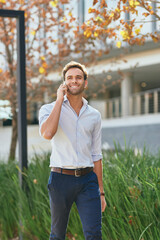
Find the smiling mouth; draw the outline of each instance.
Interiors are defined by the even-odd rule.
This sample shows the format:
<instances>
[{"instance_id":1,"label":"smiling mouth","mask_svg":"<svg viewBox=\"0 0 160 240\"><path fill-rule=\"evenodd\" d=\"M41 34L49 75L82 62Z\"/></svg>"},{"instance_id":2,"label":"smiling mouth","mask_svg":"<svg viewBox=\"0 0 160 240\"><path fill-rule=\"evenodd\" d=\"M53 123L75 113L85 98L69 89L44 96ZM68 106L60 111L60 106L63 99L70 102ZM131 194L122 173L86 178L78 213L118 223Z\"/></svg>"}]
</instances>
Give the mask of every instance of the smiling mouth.
<instances>
[{"instance_id":1,"label":"smiling mouth","mask_svg":"<svg viewBox=\"0 0 160 240\"><path fill-rule=\"evenodd\" d=\"M75 88L78 88L78 86L76 85L72 86L69 87L73 89Z\"/></svg>"}]
</instances>

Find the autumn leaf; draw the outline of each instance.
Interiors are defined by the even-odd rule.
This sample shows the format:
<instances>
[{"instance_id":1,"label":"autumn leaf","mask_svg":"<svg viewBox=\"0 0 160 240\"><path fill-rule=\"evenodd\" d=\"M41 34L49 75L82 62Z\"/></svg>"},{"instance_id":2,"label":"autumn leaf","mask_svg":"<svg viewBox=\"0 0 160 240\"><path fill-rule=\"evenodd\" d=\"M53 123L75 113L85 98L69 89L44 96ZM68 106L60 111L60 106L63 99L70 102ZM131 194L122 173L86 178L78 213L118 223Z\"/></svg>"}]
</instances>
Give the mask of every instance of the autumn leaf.
<instances>
[{"instance_id":1,"label":"autumn leaf","mask_svg":"<svg viewBox=\"0 0 160 240\"><path fill-rule=\"evenodd\" d=\"M93 6L99 1L97 0L93 0Z\"/></svg>"},{"instance_id":2,"label":"autumn leaf","mask_svg":"<svg viewBox=\"0 0 160 240\"><path fill-rule=\"evenodd\" d=\"M112 12L109 17L111 18L114 17L114 13Z\"/></svg>"},{"instance_id":3,"label":"autumn leaf","mask_svg":"<svg viewBox=\"0 0 160 240\"><path fill-rule=\"evenodd\" d=\"M101 4L100 7L102 8L107 7L106 1L105 0L101 0Z\"/></svg>"},{"instance_id":4,"label":"autumn leaf","mask_svg":"<svg viewBox=\"0 0 160 240\"><path fill-rule=\"evenodd\" d=\"M69 11L68 16L72 17L72 12L70 12Z\"/></svg>"},{"instance_id":5,"label":"autumn leaf","mask_svg":"<svg viewBox=\"0 0 160 240\"><path fill-rule=\"evenodd\" d=\"M140 3L136 0L129 0L129 6L135 8L135 7L140 5Z\"/></svg>"},{"instance_id":6,"label":"autumn leaf","mask_svg":"<svg viewBox=\"0 0 160 240\"><path fill-rule=\"evenodd\" d=\"M3 71L0 67L0 73L4 72Z\"/></svg>"},{"instance_id":7,"label":"autumn leaf","mask_svg":"<svg viewBox=\"0 0 160 240\"><path fill-rule=\"evenodd\" d=\"M88 39L92 34L91 30L87 30L85 31L84 32L84 37L85 35Z\"/></svg>"},{"instance_id":8,"label":"autumn leaf","mask_svg":"<svg viewBox=\"0 0 160 240\"><path fill-rule=\"evenodd\" d=\"M156 44L158 42L158 38L151 34L152 39Z\"/></svg>"},{"instance_id":9,"label":"autumn leaf","mask_svg":"<svg viewBox=\"0 0 160 240\"><path fill-rule=\"evenodd\" d=\"M148 6L148 9L151 10L152 10L152 6Z\"/></svg>"},{"instance_id":10,"label":"autumn leaf","mask_svg":"<svg viewBox=\"0 0 160 240\"><path fill-rule=\"evenodd\" d=\"M24 4L24 0L19 0L20 5L21 4Z\"/></svg>"},{"instance_id":11,"label":"autumn leaf","mask_svg":"<svg viewBox=\"0 0 160 240\"><path fill-rule=\"evenodd\" d=\"M45 73L45 69L42 67L39 68L39 73L41 74Z\"/></svg>"},{"instance_id":12,"label":"autumn leaf","mask_svg":"<svg viewBox=\"0 0 160 240\"><path fill-rule=\"evenodd\" d=\"M119 13L121 11L120 8L116 8L115 11Z\"/></svg>"},{"instance_id":13,"label":"autumn leaf","mask_svg":"<svg viewBox=\"0 0 160 240\"><path fill-rule=\"evenodd\" d=\"M45 61L45 57L43 56L39 57L41 58L41 60Z\"/></svg>"},{"instance_id":14,"label":"autumn leaf","mask_svg":"<svg viewBox=\"0 0 160 240\"><path fill-rule=\"evenodd\" d=\"M120 34L123 38L123 40L129 39L129 36L128 31L124 31L124 30L120 32Z\"/></svg>"},{"instance_id":15,"label":"autumn leaf","mask_svg":"<svg viewBox=\"0 0 160 240\"><path fill-rule=\"evenodd\" d=\"M99 35L97 31L94 32L94 37L98 37Z\"/></svg>"},{"instance_id":16,"label":"autumn leaf","mask_svg":"<svg viewBox=\"0 0 160 240\"><path fill-rule=\"evenodd\" d=\"M36 33L36 31L34 30L29 33L34 36Z\"/></svg>"},{"instance_id":17,"label":"autumn leaf","mask_svg":"<svg viewBox=\"0 0 160 240\"><path fill-rule=\"evenodd\" d=\"M53 7L57 7L58 1L59 0L53 0L55 1L50 1L50 5Z\"/></svg>"},{"instance_id":18,"label":"autumn leaf","mask_svg":"<svg viewBox=\"0 0 160 240\"><path fill-rule=\"evenodd\" d=\"M0 4L1 3L5 4L6 2L6 0L0 0Z\"/></svg>"},{"instance_id":19,"label":"autumn leaf","mask_svg":"<svg viewBox=\"0 0 160 240\"><path fill-rule=\"evenodd\" d=\"M43 62L42 64L43 68L47 68L48 66L46 62Z\"/></svg>"},{"instance_id":20,"label":"autumn leaf","mask_svg":"<svg viewBox=\"0 0 160 240\"><path fill-rule=\"evenodd\" d=\"M88 13L92 13L93 8L92 10L91 6L88 10Z\"/></svg>"},{"instance_id":21,"label":"autumn leaf","mask_svg":"<svg viewBox=\"0 0 160 240\"><path fill-rule=\"evenodd\" d=\"M118 41L116 44L117 47L120 48L121 48L121 41Z\"/></svg>"},{"instance_id":22,"label":"autumn leaf","mask_svg":"<svg viewBox=\"0 0 160 240\"><path fill-rule=\"evenodd\" d=\"M138 35L140 33L141 29L139 28L137 29L135 29L135 33Z\"/></svg>"},{"instance_id":23,"label":"autumn leaf","mask_svg":"<svg viewBox=\"0 0 160 240\"><path fill-rule=\"evenodd\" d=\"M97 21L103 22L102 21L104 20L100 17L98 16L94 19Z\"/></svg>"},{"instance_id":24,"label":"autumn leaf","mask_svg":"<svg viewBox=\"0 0 160 240\"><path fill-rule=\"evenodd\" d=\"M64 16L62 20L60 21L61 23L67 21L67 18Z\"/></svg>"},{"instance_id":25,"label":"autumn leaf","mask_svg":"<svg viewBox=\"0 0 160 240\"><path fill-rule=\"evenodd\" d=\"M146 17L150 15L149 13L144 13L141 15L144 15Z\"/></svg>"}]
</instances>

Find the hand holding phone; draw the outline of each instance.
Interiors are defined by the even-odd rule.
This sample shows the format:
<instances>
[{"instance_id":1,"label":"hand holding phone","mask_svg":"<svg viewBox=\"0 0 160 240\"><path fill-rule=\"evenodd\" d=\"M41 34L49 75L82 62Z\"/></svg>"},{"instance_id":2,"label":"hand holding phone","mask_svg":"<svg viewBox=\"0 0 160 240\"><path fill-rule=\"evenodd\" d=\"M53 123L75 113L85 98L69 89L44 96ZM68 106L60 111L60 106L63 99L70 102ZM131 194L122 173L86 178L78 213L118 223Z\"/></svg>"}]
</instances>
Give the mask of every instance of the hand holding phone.
<instances>
[{"instance_id":1,"label":"hand holding phone","mask_svg":"<svg viewBox=\"0 0 160 240\"><path fill-rule=\"evenodd\" d=\"M57 91L57 99L59 99L63 100L64 98L64 96L67 92L67 87L65 82L63 82L59 87Z\"/></svg>"}]
</instances>

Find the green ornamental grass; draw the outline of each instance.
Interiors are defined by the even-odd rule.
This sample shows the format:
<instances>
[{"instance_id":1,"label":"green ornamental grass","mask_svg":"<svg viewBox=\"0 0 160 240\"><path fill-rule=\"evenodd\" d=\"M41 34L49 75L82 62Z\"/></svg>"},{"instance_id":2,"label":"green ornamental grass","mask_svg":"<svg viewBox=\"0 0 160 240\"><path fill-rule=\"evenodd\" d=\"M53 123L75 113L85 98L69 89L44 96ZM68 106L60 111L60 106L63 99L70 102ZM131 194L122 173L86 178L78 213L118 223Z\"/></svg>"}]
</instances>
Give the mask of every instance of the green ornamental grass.
<instances>
[{"instance_id":1,"label":"green ornamental grass","mask_svg":"<svg viewBox=\"0 0 160 240\"><path fill-rule=\"evenodd\" d=\"M104 240L160 240L160 155L153 156L144 149L143 154L134 155L134 150L130 148L123 150L116 146L114 151L103 151L103 157L104 187L106 196L107 206L106 210L102 217L102 232ZM35 154L27 170L23 174L25 185L22 190L19 183L19 168L16 162L8 164L0 163L0 240L7 240L17 237L21 232L24 240L48 240L50 232L50 212L47 185L50 171L49 167L49 154L44 154L41 156ZM76 205L74 205L71 211L68 226L66 239L79 240L84 240L82 228Z\"/></svg>"}]
</instances>

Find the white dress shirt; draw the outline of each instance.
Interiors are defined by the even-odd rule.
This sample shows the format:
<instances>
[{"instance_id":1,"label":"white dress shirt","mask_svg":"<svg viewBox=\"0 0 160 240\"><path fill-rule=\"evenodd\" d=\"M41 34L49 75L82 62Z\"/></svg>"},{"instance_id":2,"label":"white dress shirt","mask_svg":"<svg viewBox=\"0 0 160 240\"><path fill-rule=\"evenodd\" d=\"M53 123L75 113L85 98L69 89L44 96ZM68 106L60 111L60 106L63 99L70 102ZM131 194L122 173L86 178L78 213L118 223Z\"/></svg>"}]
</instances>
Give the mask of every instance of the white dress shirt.
<instances>
[{"instance_id":1,"label":"white dress shirt","mask_svg":"<svg viewBox=\"0 0 160 240\"><path fill-rule=\"evenodd\" d=\"M74 110L71 106L66 96L64 96L64 100L62 105L59 122L58 128L56 133L51 140L52 151L50 159L50 167L73 168L90 167L94 166L93 162L102 159L101 144L101 117L99 112L88 104L87 100L83 98L83 105L78 116ZM45 120L48 118L54 106L55 102L51 102L53 103L43 105L40 109L39 114L39 123L40 129Z\"/></svg>"}]
</instances>

